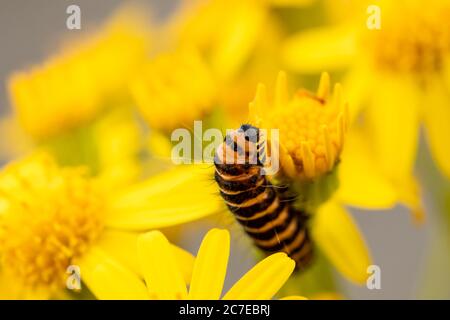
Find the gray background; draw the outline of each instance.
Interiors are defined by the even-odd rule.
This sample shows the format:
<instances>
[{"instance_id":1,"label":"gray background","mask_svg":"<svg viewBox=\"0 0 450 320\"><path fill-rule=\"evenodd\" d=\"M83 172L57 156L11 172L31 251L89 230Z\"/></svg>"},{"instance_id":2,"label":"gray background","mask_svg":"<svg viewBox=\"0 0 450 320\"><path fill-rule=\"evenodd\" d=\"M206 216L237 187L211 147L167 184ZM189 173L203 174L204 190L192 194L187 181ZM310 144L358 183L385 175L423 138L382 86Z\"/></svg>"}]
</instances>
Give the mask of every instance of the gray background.
<instances>
[{"instance_id":1,"label":"gray background","mask_svg":"<svg viewBox=\"0 0 450 320\"><path fill-rule=\"evenodd\" d=\"M338 280L348 298L363 299L407 299L419 297L424 298L449 298L449 247L448 238L442 237L448 231L440 218L440 209L430 205L438 197L445 200L446 194L439 194L429 187L439 179L438 173L431 165L427 156L420 156L419 161L420 176L425 184L424 196L426 200L428 212L428 223L421 227L414 226L406 210L400 207L388 212L358 212L354 210L354 216L361 228L372 250L375 262L382 268L382 290L373 290L353 286L343 279ZM82 9L82 32L87 32L110 14L121 1L115 0L82 0L76 1L54 0L41 0L37 1L21 0L10 1L0 0L0 112L6 112L9 108L5 85L6 78L13 70L25 68L31 64L39 62L47 56L57 44L60 38L80 31L66 29L65 25L67 16L65 12L68 5L77 3ZM240 239L234 239L232 245L232 260L230 264L230 275L227 280L227 287L240 276L242 268L249 268L253 263L249 254L239 248ZM168 14L177 1L147 1L153 5L153 11L160 18ZM196 229L183 239L194 253L197 250L202 233ZM432 278L423 277L424 271L433 274ZM429 258L432 253L439 257L435 260ZM209 226L205 222L201 227L205 231ZM422 153L426 153L426 148L422 142ZM0 137L1 140L9 137Z\"/></svg>"}]
</instances>

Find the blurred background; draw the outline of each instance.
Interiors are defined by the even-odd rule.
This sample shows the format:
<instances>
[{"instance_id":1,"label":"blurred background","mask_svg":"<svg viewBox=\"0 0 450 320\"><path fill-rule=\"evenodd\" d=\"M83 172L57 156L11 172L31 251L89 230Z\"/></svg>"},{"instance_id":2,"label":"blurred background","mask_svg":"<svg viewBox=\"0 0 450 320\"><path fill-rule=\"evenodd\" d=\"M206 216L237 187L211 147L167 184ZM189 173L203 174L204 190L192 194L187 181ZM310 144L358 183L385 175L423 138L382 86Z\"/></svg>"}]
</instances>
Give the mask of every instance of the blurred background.
<instances>
[{"instance_id":1,"label":"blurred background","mask_svg":"<svg viewBox=\"0 0 450 320\"><path fill-rule=\"evenodd\" d=\"M369 214L352 210L353 215L360 227L371 249L375 263L381 267L381 290L375 290L354 286L342 278L338 280L347 298L354 299L377 299L450 298L450 253L448 239L448 224L442 222L442 215L438 212L446 209L434 204L445 201L445 188L430 189L426 187L438 183L447 187L449 183L440 176L428 154L426 143L421 139L417 165L427 170L417 170L423 187L422 194L427 214L426 223L418 226L413 223L406 209L399 206L392 210ZM41 0L37 1L17 0L0 0L0 111L3 115L11 112L6 86L6 78L15 70L25 69L31 65L43 61L60 42L62 38L71 37L75 34L94 32L95 28L111 14L122 2L117 0L80 0L76 1L56 0ZM240 241L246 241L235 235L232 244L231 276L227 280L227 286L239 278L238 269L242 270L244 264L248 270L253 264L252 257L238 246ZM202 224L203 231L198 232L198 226L189 225L181 241L192 253L196 251L203 235L210 226L210 221ZM140 1L152 10L155 19L163 20L177 7L177 1ZM72 4L80 5L82 26L81 30L67 30L66 25L66 7ZM1 140L8 140L9 136L0 136Z\"/></svg>"}]
</instances>

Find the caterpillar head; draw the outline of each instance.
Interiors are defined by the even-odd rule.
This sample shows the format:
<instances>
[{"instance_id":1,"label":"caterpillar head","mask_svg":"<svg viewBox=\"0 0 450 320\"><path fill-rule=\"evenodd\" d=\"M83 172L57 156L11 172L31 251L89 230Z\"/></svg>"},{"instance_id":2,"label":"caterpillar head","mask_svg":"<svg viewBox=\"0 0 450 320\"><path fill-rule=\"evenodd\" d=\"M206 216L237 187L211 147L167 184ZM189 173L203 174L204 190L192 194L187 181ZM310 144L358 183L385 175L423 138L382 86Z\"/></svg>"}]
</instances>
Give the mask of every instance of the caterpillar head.
<instances>
[{"instance_id":1,"label":"caterpillar head","mask_svg":"<svg viewBox=\"0 0 450 320\"><path fill-rule=\"evenodd\" d=\"M228 132L222 144L216 149L215 164L242 165L250 165L263 166L265 161L264 148L261 140L260 129L249 124L243 124L239 129Z\"/></svg>"}]
</instances>

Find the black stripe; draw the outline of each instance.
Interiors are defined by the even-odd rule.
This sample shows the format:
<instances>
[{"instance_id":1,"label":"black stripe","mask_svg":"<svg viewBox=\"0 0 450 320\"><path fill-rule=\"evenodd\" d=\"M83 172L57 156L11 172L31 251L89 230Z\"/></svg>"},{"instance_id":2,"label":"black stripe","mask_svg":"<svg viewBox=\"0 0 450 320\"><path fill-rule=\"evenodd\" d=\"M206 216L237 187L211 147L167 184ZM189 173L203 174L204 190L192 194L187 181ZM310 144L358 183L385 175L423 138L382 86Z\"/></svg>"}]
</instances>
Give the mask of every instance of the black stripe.
<instances>
[{"instance_id":1,"label":"black stripe","mask_svg":"<svg viewBox=\"0 0 450 320\"><path fill-rule=\"evenodd\" d=\"M247 164L233 164L221 163L220 159L218 159L217 154L214 161L216 169L220 172L224 174L233 176L237 176L248 173L248 171L255 165Z\"/></svg>"},{"instance_id":2,"label":"black stripe","mask_svg":"<svg viewBox=\"0 0 450 320\"><path fill-rule=\"evenodd\" d=\"M262 240L268 240L274 238L276 235L281 233L285 231L286 229L294 219L294 215L290 214L288 214L288 216L284 223L279 226L275 227L272 228L264 232L258 232L246 231L249 236L255 239ZM269 223L270 221L274 221L274 219L270 219Z\"/></svg>"},{"instance_id":3,"label":"black stripe","mask_svg":"<svg viewBox=\"0 0 450 320\"><path fill-rule=\"evenodd\" d=\"M303 253L303 255L294 259L296 262L296 268L300 270L304 270L305 269L311 264L314 257L314 252L311 239L308 236L299 248L289 255L294 256L294 253L296 253L303 249L305 245L309 244L309 249Z\"/></svg>"},{"instance_id":4,"label":"black stripe","mask_svg":"<svg viewBox=\"0 0 450 320\"><path fill-rule=\"evenodd\" d=\"M305 245L311 243L311 241L308 230L305 229L305 237L304 239L299 246L298 246L290 252L290 255L294 255L302 250ZM310 250L307 252L311 251L313 250Z\"/></svg>"},{"instance_id":5,"label":"black stripe","mask_svg":"<svg viewBox=\"0 0 450 320\"><path fill-rule=\"evenodd\" d=\"M251 175L248 179L244 180L234 181L236 180L227 180L223 179L218 171L215 171L215 181L217 182L221 189L229 191L244 191L249 190L254 188L257 183L261 181L261 179L265 179L257 173L253 175Z\"/></svg>"},{"instance_id":6,"label":"black stripe","mask_svg":"<svg viewBox=\"0 0 450 320\"><path fill-rule=\"evenodd\" d=\"M281 241L275 245L271 246L266 246L255 243L257 246L265 251L272 252L277 252L282 250L287 246L291 244L296 238L297 235L301 232L304 227L300 225L301 224L297 222L295 230L293 231L291 236L286 239L282 241Z\"/></svg>"},{"instance_id":7,"label":"black stripe","mask_svg":"<svg viewBox=\"0 0 450 320\"><path fill-rule=\"evenodd\" d=\"M277 196L273 189L271 188L266 188L267 194L268 194L267 198L253 205L246 207L235 206L228 204L228 206L232 212L236 215L238 220L240 219L238 218L250 218L256 214L260 212L264 211L276 200Z\"/></svg>"},{"instance_id":8,"label":"black stripe","mask_svg":"<svg viewBox=\"0 0 450 320\"><path fill-rule=\"evenodd\" d=\"M226 193L221 190L220 193L223 199L228 202L232 204L236 204L238 205L243 203L248 200L252 199L258 196L263 193L266 189L265 185L260 185L260 186L249 190L237 193L231 194Z\"/></svg>"},{"instance_id":9,"label":"black stripe","mask_svg":"<svg viewBox=\"0 0 450 320\"><path fill-rule=\"evenodd\" d=\"M239 220L239 217L237 213L236 213L238 221L242 224L250 228L259 228L265 225L270 221L272 221L278 217L284 209L285 205L284 203L279 203L279 205L271 212L269 212L262 216L256 219L248 220ZM253 213L255 214L255 215L261 211Z\"/></svg>"}]
</instances>

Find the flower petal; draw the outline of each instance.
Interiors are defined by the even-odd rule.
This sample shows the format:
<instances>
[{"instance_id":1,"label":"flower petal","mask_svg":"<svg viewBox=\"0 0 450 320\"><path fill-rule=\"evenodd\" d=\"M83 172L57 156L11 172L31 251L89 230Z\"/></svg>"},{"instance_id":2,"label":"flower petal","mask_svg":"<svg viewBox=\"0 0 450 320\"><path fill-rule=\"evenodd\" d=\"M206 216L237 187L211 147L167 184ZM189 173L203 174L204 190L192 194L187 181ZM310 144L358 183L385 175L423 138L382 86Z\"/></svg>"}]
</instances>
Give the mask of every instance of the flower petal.
<instances>
[{"instance_id":1,"label":"flower petal","mask_svg":"<svg viewBox=\"0 0 450 320\"><path fill-rule=\"evenodd\" d=\"M81 273L81 278L98 299L108 300L115 299L150 299L146 287L142 280L135 274L97 248L91 248L78 263Z\"/></svg>"},{"instance_id":2,"label":"flower petal","mask_svg":"<svg viewBox=\"0 0 450 320\"><path fill-rule=\"evenodd\" d=\"M160 231L152 231L140 236L138 240L138 253L139 259L144 276L150 295L158 299L173 299L178 300L187 298L187 289L181 272L181 268L177 262L175 256L167 239Z\"/></svg>"},{"instance_id":3,"label":"flower petal","mask_svg":"<svg viewBox=\"0 0 450 320\"><path fill-rule=\"evenodd\" d=\"M118 230L110 230L106 229L103 233L97 244L103 251L128 268L137 274L142 276L142 272L139 263L137 249L138 233L120 231ZM194 262L194 256L190 253L174 245L171 245L174 254L178 264L181 268L185 282L189 283L191 279Z\"/></svg>"},{"instance_id":4,"label":"flower petal","mask_svg":"<svg viewBox=\"0 0 450 320\"><path fill-rule=\"evenodd\" d=\"M230 235L227 230L213 229L207 233L203 240L195 261L191 284L189 292L189 299L219 299L221 295L226 274L230 247Z\"/></svg>"},{"instance_id":5,"label":"flower petal","mask_svg":"<svg viewBox=\"0 0 450 320\"><path fill-rule=\"evenodd\" d=\"M351 281L361 284L365 282L367 278L367 267L372 264L369 252L364 240L352 218L343 207L333 201L328 201L318 209L313 221L312 232L313 237L317 244L338 270Z\"/></svg>"},{"instance_id":6,"label":"flower petal","mask_svg":"<svg viewBox=\"0 0 450 320\"><path fill-rule=\"evenodd\" d=\"M345 88L345 94L348 102L349 110L350 122L353 123L358 117L362 111L367 105L367 101L369 94L373 87L375 87L378 85L373 80L372 74L372 70L366 66L368 64L362 59L358 59L355 63L355 67L348 71L342 80L343 88Z\"/></svg>"},{"instance_id":7,"label":"flower petal","mask_svg":"<svg viewBox=\"0 0 450 320\"><path fill-rule=\"evenodd\" d=\"M369 148L368 144L364 142L364 138L359 130L353 128L347 138L345 147L341 158L342 160L339 165L339 182L338 197L343 203L358 207L370 209L385 209L393 207L398 200L398 196L396 191L393 186L378 168L373 156L373 152Z\"/></svg>"},{"instance_id":8,"label":"flower petal","mask_svg":"<svg viewBox=\"0 0 450 320\"><path fill-rule=\"evenodd\" d=\"M416 220L423 220L423 211L413 173L417 150L419 134L419 103L421 99L420 92L413 80L407 77L399 78L399 76L379 76L377 93L373 95L371 103L368 108L367 116L369 133L371 137L377 165L383 174L387 176L397 191L400 201L408 206Z\"/></svg>"},{"instance_id":9,"label":"flower petal","mask_svg":"<svg viewBox=\"0 0 450 320\"><path fill-rule=\"evenodd\" d=\"M295 262L284 253L279 252L271 255L260 262L244 275L226 294L223 299L228 300L256 299L259 300L271 299L285 283L295 268Z\"/></svg>"},{"instance_id":10,"label":"flower petal","mask_svg":"<svg viewBox=\"0 0 450 320\"><path fill-rule=\"evenodd\" d=\"M379 168L392 179L397 182L401 181L412 176L418 142L419 126L419 102L420 96L416 93L420 92L410 78L402 78L387 76L379 77L377 91L373 96L371 103L368 109L367 118L376 158Z\"/></svg>"},{"instance_id":11,"label":"flower petal","mask_svg":"<svg viewBox=\"0 0 450 320\"><path fill-rule=\"evenodd\" d=\"M350 64L355 55L356 49L356 39L354 29L347 26L341 27L324 27L305 31L293 36L287 40L282 48L282 58L289 69L299 72L308 73L316 73L325 70L334 70L344 68Z\"/></svg>"},{"instance_id":12,"label":"flower petal","mask_svg":"<svg viewBox=\"0 0 450 320\"><path fill-rule=\"evenodd\" d=\"M171 244L171 247L178 265L181 270L185 283L189 284L191 282L192 274L194 268L195 258L191 253L175 245Z\"/></svg>"},{"instance_id":13,"label":"flower petal","mask_svg":"<svg viewBox=\"0 0 450 320\"><path fill-rule=\"evenodd\" d=\"M251 1L235 1L233 4L233 10L227 10L224 6L223 11L218 12L221 25L227 24L227 28L223 30L219 37L215 37L216 44L211 59L212 66L221 79L229 79L236 74L248 57L257 42L259 35L264 31L263 27L268 23L266 17L267 12L264 7L259 3ZM224 11L229 14L224 17ZM222 3L228 5L228 3L224 2Z\"/></svg>"},{"instance_id":14,"label":"flower petal","mask_svg":"<svg viewBox=\"0 0 450 320\"><path fill-rule=\"evenodd\" d=\"M140 274L139 262L138 261L136 245L137 244L138 234L129 232L125 232L116 230L112 230L106 229L102 234L99 240L96 244L102 251L109 255L124 266L131 270L137 274Z\"/></svg>"},{"instance_id":15,"label":"flower petal","mask_svg":"<svg viewBox=\"0 0 450 320\"><path fill-rule=\"evenodd\" d=\"M152 178L148 181L132 188L111 198L110 214L107 220L108 226L121 229L132 230L146 230L171 226L195 220L214 214L223 210L223 204L218 196L215 184L211 183L212 171L204 166L178 168L167 173L164 173Z\"/></svg>"}]
</instances>

